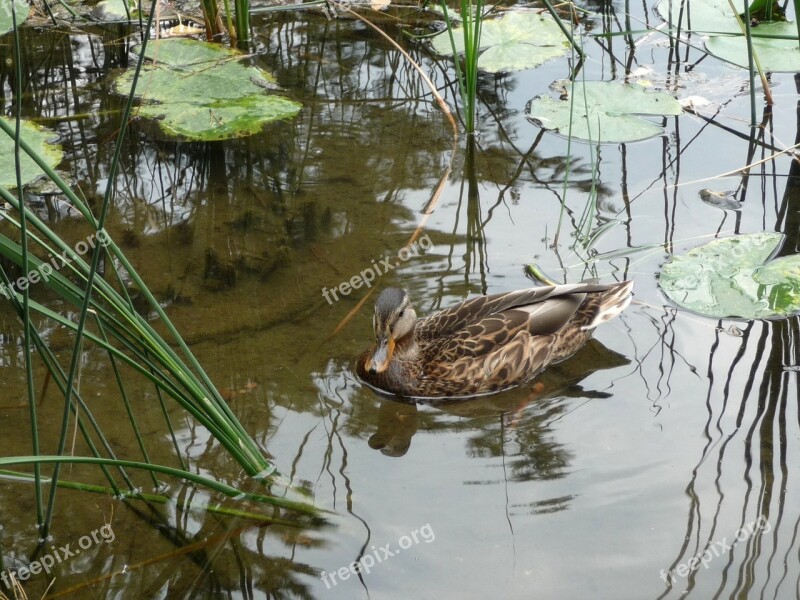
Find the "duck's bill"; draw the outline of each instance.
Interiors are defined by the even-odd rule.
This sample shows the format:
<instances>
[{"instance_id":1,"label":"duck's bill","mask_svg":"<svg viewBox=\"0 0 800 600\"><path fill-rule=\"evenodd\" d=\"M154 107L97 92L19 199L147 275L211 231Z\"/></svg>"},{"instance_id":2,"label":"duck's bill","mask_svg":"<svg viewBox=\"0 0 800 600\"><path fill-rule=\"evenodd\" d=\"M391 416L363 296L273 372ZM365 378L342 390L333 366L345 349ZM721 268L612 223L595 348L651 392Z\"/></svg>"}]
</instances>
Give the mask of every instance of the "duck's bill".
<instances>
[{"instance_id":1,"label":"duck's bill","mask_svg":"<svg viewBox=\"0 0 800 600\"><path fill-rule=\"evenodd\" d=\"M387 369L391 360L394 350L395 344L393 338L383 338L378 341L378 344L373 354L367 362L366 367L369 372L374 373L382 373Z\"/></svg>"}]
</instances>

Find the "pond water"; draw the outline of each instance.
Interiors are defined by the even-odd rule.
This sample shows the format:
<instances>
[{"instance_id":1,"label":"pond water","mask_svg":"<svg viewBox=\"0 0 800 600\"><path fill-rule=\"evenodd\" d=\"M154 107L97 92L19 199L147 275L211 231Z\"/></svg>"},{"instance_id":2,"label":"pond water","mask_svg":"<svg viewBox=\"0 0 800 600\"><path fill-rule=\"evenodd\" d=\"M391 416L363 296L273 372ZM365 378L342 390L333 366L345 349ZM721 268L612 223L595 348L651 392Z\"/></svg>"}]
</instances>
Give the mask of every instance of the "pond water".
<instances>
[{"instance_id":1,"label":"pond water","mask_svg":"<svg viewBox=\"0 0 800 600\"><path fill-rule=\"evenodd\" d=\"M700 43L671 50L666 36L585 37L585 79L630 80L713 102L700 112L662 120L664 136L632 144L591 145L544 132L525 118L526 103L575 66L565 58L536 69L480 80L479 132L472 143L461 135L454 149L452 132L421 79L395 48L354 19L299 12L256 18L252 63L275 73L284 94L304 104L297 119L268 126L263 134L223 143L181 143L159 140L152 126L136 121L126 140L109 227L240 418L289 482L312 491L315 506L330 511L325 528L269 527L188 507L216 504L219 497L170 480L166 507L116 501L100 495L62 489L50 548L71 544L82 552L55 565L52 597L175 598L671 598L796 597L800 592L800 478L792 475L800 450L797 366L800 362L800 318L754 321L714 320L676 309L659 290L657 272L667 257L719 236L766 230L786 233L783 254L800 252L800 173L790 157L771 154L798 142L796 83L790 75L772 75L775 106L757 108L763 127L751 128L747 73L707 57ZM383 399L354 379L353 359L371 343L372 290L360 288L329 303L323 294L385 259L396 265L373 285L406 287L423 315L468 297L531 286L522 267L533 262L558 282L635 280L635 300L622 316L598 329L594 341L530 385L501 394L457 403L408 405ZM92 203L103 195L123 100L109 93L112 75L133 61L122 29L24 30L25 114L58 131L67 159L59 166ZM0 446L4 455L30 453L19 319L5 305L0 311ZM136 453L106 356L89 347L82 358L81 389L121 455ZM37 538L31 486L3 479L0 483L0 544L5 568L24 566ZM177 439L192 469L241 485L245 478L202 428L175 408ZM130 376L129 391L157 461L175 460L154 392ZM380 22L420 63L452 106L457 104L453 65L405 39L391 21ZM57 198L29 197L64 238L79 240L86 231ZM592 2L586 30L615 32L626 28L625 4ZM585 205L593 192L598 202L591 228L616 220L590 249L572 249ZM700 201L701 189L739 190L740 212L724 211ZM0 73L4 114L11 114L9 40L4 37ZM53 389L39 402L42 422L58 422L62 409ZM660 24L649 6L632 9L632 30ZM402 261L397 253L421 224L425 245ZM41 573L24 582L30 598L41 598L51 578ZM51 326L47 338L66 358L71 337ZM103 483L96 471L74 466L64 478ZM108 522L114 535L78 545ZM360 559L365 571L353 576L345 567Z\"/></svg>"}]
</instances>

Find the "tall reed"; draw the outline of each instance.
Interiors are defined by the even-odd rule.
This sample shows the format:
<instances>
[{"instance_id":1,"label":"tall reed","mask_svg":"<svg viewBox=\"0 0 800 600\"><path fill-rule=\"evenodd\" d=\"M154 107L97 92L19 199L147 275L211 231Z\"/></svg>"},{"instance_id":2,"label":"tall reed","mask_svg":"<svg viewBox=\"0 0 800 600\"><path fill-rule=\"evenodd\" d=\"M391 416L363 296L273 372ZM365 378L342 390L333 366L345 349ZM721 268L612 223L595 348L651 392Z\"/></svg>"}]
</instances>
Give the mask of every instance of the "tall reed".
<instances>
[{"instance_id":1,"label":"tall reed","mask_svg":"<svg viewBox=\"0 0 800 600\"><path fill-rule=\"evenodd\" d=\"M233 10L229 0L223 0L224 11L227 30L230 37L232 45L245 46L251 41L250 28L250 0L234 0ZM216 0L200 0L200 5L203 12L206 29L206 36L209 41L218 41L222 30L222 20Z\"/></svg>"},{"instance_id":2,"label":"tall reed","mask_svg":"<svg viewBox=\"0 0 800 600\"><path fill-rule=\"evenodd\" d=\"M453 30L454 26L447 7L446 0L440 0L444 14L453 53L460 96L462 100L466 132L472 135L475 131L477 112L478 64L484 5L483 0L479 0L473 5L471 0L460 0L460 10L462 22L462 31L464 46L464 57L462 66L459 56Z\"/></svg>"},{"instance_id":3,"label":"tall reed","mask_svg":"<svg viewBox=\"0 0 800 600\"><path fill-rule=\"evenodd\" d=\"M129 469L178 477L228 495L241 497L245 491L196 474L183 462L166 405L162 404L166 428L173 440L178 467L155 464L146 449L151 442L141 435L118 365L124 364L153 385L160 403L172 399L187 412L187 417L202 425L250 477L251 487L267 490L272 483L281 483L274 466L265 456L263 451L242 426L167 316L165 311L104 226L111 205L115 178L133 105L134 93L144 59L148 33L152 26L155 12L153 0L132 88L121 118L113 157L107 173L107 188L96 214L20 135L22 84L18 30L14 27L16 121L14 125L0 119L0 135L9 135L15 142L16 194L0 185L0 197L13 208L4 217L5 223L18 229L19 242L0 233L0 255L20 268L22 275L14 286L5 267L0 263L0 281L4 295L22 320L30 423L32 434L30 455L0 457L0 466L33 464L36 516L43 537L48 534L56 501L62 463L96 464L115 494L137 494L138 487L128 473ZM79 360L85 344L92 344L106 353L120 393L120 413L127 416L140 458L120 457L93 415L91 403L82 395L78 384ZM93 252L88 259L78 252L27 205L21 191L20 158L23 152L32 158L78 212L91 230ZM53 425L41 421L36 411L34 364L43 365L46 372L38 381L53 381L63 397L61 418ZM50 325L71 332L72 346L68 368L64 369L31 317L36 313ZM69 423L75 423L91 456L70 456L67 445ZM60 312L31 297L31 287L57 295L74 310ZM148 313L157 315L167 335L160 334L151 320L137 312L128 291L133 286L146 302ZM280 507L314 513L314 508L303 503L290 502L262 493L250 497ZM54 455L42 455L39 432L55 430L57 441ZM52 477L42 478L41 465L53 465ZM99 271L101 261L110 268L110 282ZM49 488L49 497L45 506L43 491Z\"/></svg>"}]
</instances>

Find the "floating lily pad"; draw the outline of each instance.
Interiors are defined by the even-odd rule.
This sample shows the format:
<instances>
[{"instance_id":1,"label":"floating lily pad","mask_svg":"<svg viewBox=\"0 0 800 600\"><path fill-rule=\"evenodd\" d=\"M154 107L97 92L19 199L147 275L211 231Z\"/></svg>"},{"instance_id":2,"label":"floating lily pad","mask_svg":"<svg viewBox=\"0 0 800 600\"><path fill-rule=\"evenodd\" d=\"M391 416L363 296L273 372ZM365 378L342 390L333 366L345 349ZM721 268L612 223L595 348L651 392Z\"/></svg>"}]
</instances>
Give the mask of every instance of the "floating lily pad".
<instances>
[{"instance_id":1,"label":"floating lily pad","mask_svg":"<svg viewBox=\"0 0 800 600\"><path fill-rule=\"evenodd\" d=\"M61 162L63 154L59 146L48 141L58 137L55 132L45 129L26 121L21 121L21 139L28 143L40 156L44 157L50 166L54 167ZM16 188L16 183L14 149L15 144L13 138L7 135L4 131L0 130L0 186L8 188ZM20 150L20 160L22 185L24 185L43 175L43 171L24 151ZM6 123L14 128L14 121L0 117Z\"/></svg>"},{"instance_id":2,"label":"floating lily pad","mask_svg":"<svg viewBox=\"0 0 800 600\"><path fill-rule=\"evenodd\" d=\"M620 143L637 141L664 134L664 129L658 125L644 119L640 115L676 116L682 112L681 106L675 98L663 92L650 92L641 87L610 82L591 81L574 84L567 82L556 82L552 87L557 87L565 91L566 99L557 100L549 96L538 96L530 102L526 110L527 117L536 124L545 129L598 143ZM568 97L575 94L574 101ZM572 119L572 128L570 133L570 119Z\"/></svg>"},{"instance_id":3,"label":"floating lily pad","mask_svg":"<svg viewBox=\"0 0 800 600\"><path fill-rule=\"evenodd\" d=\"M111 22L118 21L122 21L135 18L139 15L137 3L130 0L101 0L91 11L92 16L98 20Z\"/></svg>"},{"instance_id":4,"label":"floating lily pad","mask_svg":"<svg viewBox=\"0 0 800 600\"><path fill-rule=\"evenodd\" d=\"M667 296L679 306L698 313L716 318L735 317L752 319L791 315L800 311L800 255L792 255L770 260L782 246L785 236L778 233L760 232L715 240L695 248L680 256L675 256L661 269L660 284Z\"/></svg>"},{"instance_id":5,"label":"floating lily pad","mask_svg":"<svg viewBox=\"0 0 800 600\"><path fill-rule=\"evenodd\" d=\"M13 26L11 7L11 1L7 0L0 0L0 35L12 30ZM29 11L29 4L24 0L13 0L15 9L17 26L21 25L27 18Z\"/></svg>"},{"instance_id":6,"label":"floating lily pad","mask_svg":"<svg viewBox=\"0 0 800 600\"><path fill-rule=\"evenodd\" d=\"M479 68L488 72L504 72L535 68L550 59L566 54L570 49L570 44L552 18L532 11L520 10L507 13L504 17L484 21L482 25L480 50L484 50L478 61ZM444 32L433 39L433 48L437 53L448 56L453 54L448 32ZM462 28L458 27L453 30L453 34L457 53L464 53L464 44Z\"/></svg>"},{"instance_id":7,"label":"floating lily pad","mask_svg":"<svg viewBox=\"0 0 800 600\"><path fill-rule=\"evenodd\" d=\"M681 30L710 34L705 46L711 54L724 61L743 67L748 69L747 43L736 17L727 0L693 0L686 2L662 0L656 8L664 20L672 19L673 26L678 27L680 12L684 11L681 23ZM800 71L800 46L798 42L796 23L784 21L761 22L757 27L751 29L753 48L764 71L773 72L793 72ZM763 36L777 36L789 39L779 39ZM718 35L722 33L735 35Z\"/></svg>"},{"instance_id":8,"label":"floating lily pad","mask_svg":"<svg viewBox=\"0 0 800 600\"><path fill-rule=\"evenodd\" d=\"M693 0L686 2L679 0L661 0L657 5L656 10L664 20L671 23L674 28L680 27L682 32L691 31L697 33L742 33L736 20L734 11L730 7L728 0Z\"/></svg>"},{"instance_id":9,"label":"floating lily pad","mask_svg":"<svg viewBox=\"0 0 800 600\"><path fill-rule=\"evenodd\" d=\"M797 28L795 23L783 22L773 22L760 24L753 32L753 51L758 58L763 70L769 72L795 72L800 71L800 47L797 36ZM706 43L707 50L717 58L748 69L748 59L746 38L742 35L736 36L711 36ZM778 39L759 37L763 35L780 36L790 39Z\"/></svg>"},{"instance_id":10,"label":"floating lily pad","mask_svg":"<svg viewBox=\"0 0 800 600\"><path fill-rule=\"evenodd\" d=\"M208 43L185 39L170 39L150 43L145 54L155 63L143 69L136 87L136 95L144 100L138 111L141 116L159 120L160 129L168 135L201 141L219 140L250 135L261 131L267 122L294 117L301 108L300 104L284 97L266 94L265 90L274 86L274 78L268 73L256 67L243 65L240 60L244 56L237 51ZM133 79L133 68L116 78L114 85L115 92L125 95L129 94Z\"/></svg>"}]
</instances>

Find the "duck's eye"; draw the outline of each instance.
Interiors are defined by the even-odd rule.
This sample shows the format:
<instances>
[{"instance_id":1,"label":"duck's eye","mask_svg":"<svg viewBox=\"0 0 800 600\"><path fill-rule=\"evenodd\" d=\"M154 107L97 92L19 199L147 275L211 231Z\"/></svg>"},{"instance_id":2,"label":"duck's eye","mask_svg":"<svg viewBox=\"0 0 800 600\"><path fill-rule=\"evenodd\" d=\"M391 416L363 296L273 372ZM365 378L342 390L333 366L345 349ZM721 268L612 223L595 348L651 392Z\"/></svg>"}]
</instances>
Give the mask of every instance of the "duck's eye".
<instances>
[{"instance_id":1,"label":"duck's eye","mask_svg":"<svg viewBox=\"0 0 800 600\"><path fill-rule=\"evenodd\" d=\"M399 314L399 318L403 319L405 312L405 310L401 310Z\"/></svg>"}]
</instances>

